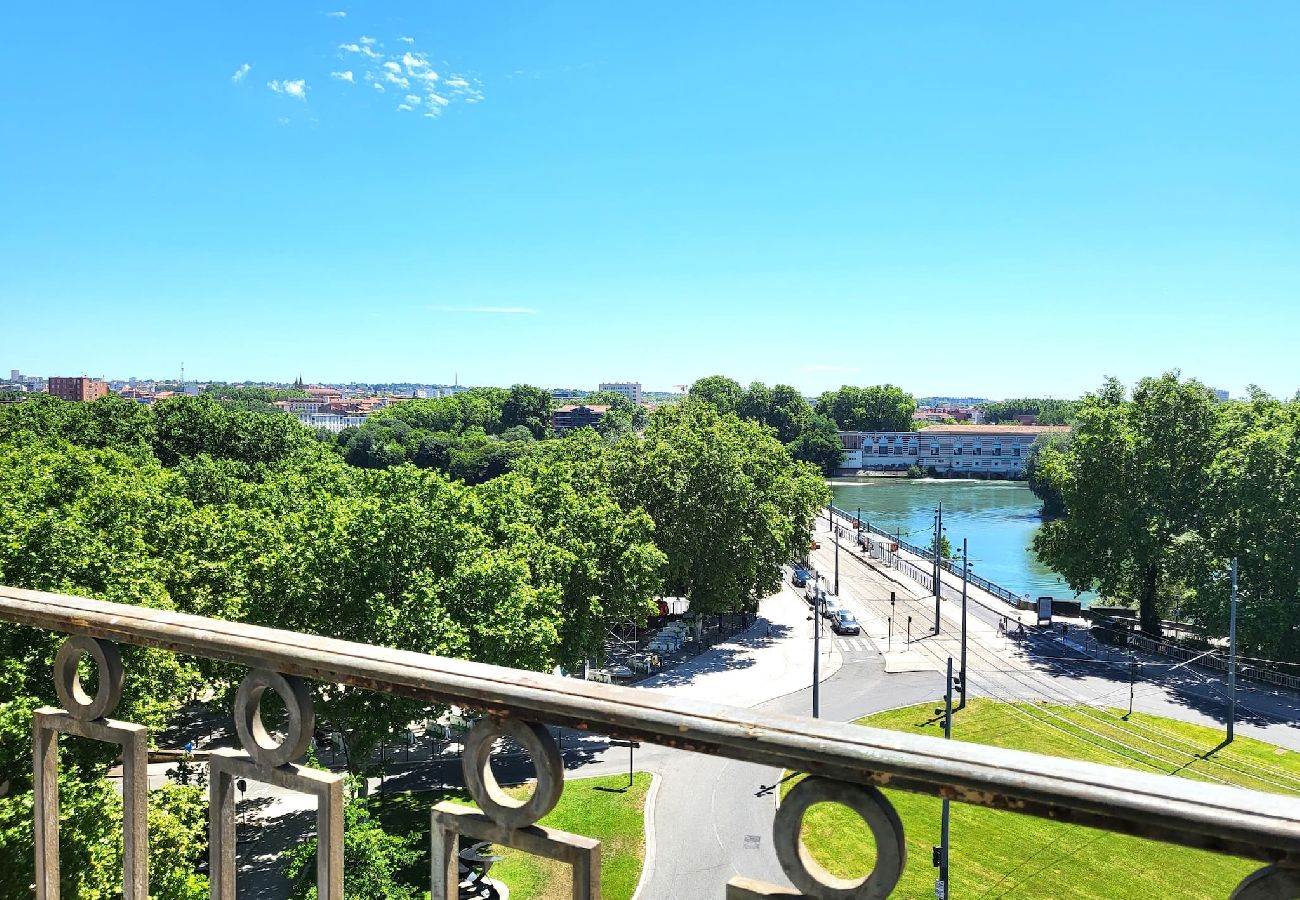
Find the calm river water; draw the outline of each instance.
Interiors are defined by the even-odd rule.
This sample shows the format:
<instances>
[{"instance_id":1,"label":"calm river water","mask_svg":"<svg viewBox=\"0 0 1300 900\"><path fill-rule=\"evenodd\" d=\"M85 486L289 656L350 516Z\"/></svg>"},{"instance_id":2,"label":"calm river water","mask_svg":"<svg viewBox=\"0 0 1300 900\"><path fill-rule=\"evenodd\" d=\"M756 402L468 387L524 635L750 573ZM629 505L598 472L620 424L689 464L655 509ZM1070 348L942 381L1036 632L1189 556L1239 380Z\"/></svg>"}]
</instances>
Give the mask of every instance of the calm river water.
<instances>
[{"instance_id":1,"label":"calm river water","mask_svg":"<svg viewBox=\"0 0 1300 900\"><path fill-rule=\"evenodd\" d=\"M945 531L955 552L959 553L962 539L968 539L972 571L1018 594L1070 598L1074 594L1057 574L1038 563L1030 546L1034 534L1041 525L1040 502L1023 482L997 481L908 479L884 477L836 480L830 481L837 507L853 513L860 507L863 519L882 529L900 532L904 540L927 547L932 540L934 511L942 500ZM1079 598L1087 604L1090 595Z\"/></svg>"}]
</instances>

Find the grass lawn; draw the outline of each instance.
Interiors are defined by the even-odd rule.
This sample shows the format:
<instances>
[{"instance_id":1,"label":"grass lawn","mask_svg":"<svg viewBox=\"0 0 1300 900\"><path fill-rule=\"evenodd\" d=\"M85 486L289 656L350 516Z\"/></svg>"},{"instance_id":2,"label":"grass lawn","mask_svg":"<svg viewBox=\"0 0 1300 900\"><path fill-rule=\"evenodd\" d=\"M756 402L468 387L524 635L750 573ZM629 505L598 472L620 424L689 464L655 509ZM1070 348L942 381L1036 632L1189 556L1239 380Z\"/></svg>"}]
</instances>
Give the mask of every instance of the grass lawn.
<instances>
[{"instance_id":1,"label":"grass lawn","mask_svg":"<svg viewBox=\"0 0 1300 900\"><path fill-rule=\"evenodd\" d=\"M951 895L961 898L1031 897L1118 900L1155 897L1226 898L1239 881L1262 863L953 802L951 806ZM1213 754L1210 761L1195 758L1220 744L1222 731L1138 713L1122 722L1122 710L1079 709L1051 704L1006 704L978 697L954 717L952 738L1204 780L1221 779L1237 785L1279 793L1300 794L1300 755L1250 738L1237 737L1232 745ZM802 836L813 857L840 877L862 877L875 861L871 833L856 815L837 805L820 804L808 810ZM894 897L932 898L938 870L931 866L931 848L939 844L940 799L886 789L904 824L909 860ZM859 721L873 727L943 736L930 703L873 715ZM798 781L793 778L783 786L783 794Z\"/></svg>"},{"instance_id":2,"label":"grass lawn","mask_svg":"<svg viewBox=\"0 0 1300 900\"><path fill-rule=\"evenodd\" d=\"M640 877L644 856L644 803L653 776L648 773L637 773L632 787L624 793L600 789L623 788L627 785L627 775L567 780L560 803L539 824L601 840L602 896L608 900L629 900ZM563 900L570 897L571 879L567 865L504 848L497 852L505 858L493 866L490 875L508 885L512 900ZM385 796L378 814L386 829L398 833L419 833L425 857L405 876L410 883L423 886L427 894L429 866L428 853L429 807L443 799L474 806L465 793L425 792ZM516 796L527 796L532 787L506 788Z\"/></svg>"}]
</instances>

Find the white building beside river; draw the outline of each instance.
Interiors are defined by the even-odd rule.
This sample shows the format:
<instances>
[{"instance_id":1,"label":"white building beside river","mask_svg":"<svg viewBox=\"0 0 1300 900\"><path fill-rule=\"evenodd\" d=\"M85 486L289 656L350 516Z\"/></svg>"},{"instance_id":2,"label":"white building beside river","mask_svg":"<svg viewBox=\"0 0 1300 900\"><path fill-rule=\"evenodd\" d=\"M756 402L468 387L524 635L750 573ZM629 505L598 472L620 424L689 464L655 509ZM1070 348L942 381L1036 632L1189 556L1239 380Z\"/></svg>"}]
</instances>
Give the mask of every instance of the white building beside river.
<instances>
[{"instance_id":1,"label":"white building beside river","mask_svg":"<svg viewBox=\"0 0 1300 900\"><path fill-rule=\"evenodd\" d=\"M886 470L905 469L913 465L947 474L1018 476L1023 474L1025 457L1029 447L1039 435L1070 432L1067 426L1001 425L946 425L928 427L916 432L867 432L841 431L840 436L844 449L843 468L851 470Z\"/></svg>"}]
</instances>

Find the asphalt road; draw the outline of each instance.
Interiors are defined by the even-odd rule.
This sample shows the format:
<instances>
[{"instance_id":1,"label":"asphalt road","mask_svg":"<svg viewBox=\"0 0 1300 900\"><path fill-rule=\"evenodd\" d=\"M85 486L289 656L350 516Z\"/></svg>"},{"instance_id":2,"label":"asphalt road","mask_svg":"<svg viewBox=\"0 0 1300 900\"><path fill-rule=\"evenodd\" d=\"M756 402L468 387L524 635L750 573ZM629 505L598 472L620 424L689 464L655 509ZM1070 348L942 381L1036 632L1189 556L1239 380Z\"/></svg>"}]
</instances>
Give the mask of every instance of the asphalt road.
<instances>
[{"instance_id":1,"label":"asphalt road","mask_svg":"<svg viewBox=\"0 0 1300 900\"><path fill-rule=\"evenodd\" d=\"M667 751L657 760L662 778L654 815L654 856L640 897L644 900L686 900L706 896L720 896L725 883L738 874L788 887L771 847L772 825L782 771L776 768L680 751ZM847 721L877 711L934 699L943 694L943 680L935 671L885 675L882 659L874 650L844 648L844 663L836 674L822 683L819 701L823 718ZM772 712L808 715L811 711L811 688L764 703L756 708Z\"/></svg>"}]
</instances>

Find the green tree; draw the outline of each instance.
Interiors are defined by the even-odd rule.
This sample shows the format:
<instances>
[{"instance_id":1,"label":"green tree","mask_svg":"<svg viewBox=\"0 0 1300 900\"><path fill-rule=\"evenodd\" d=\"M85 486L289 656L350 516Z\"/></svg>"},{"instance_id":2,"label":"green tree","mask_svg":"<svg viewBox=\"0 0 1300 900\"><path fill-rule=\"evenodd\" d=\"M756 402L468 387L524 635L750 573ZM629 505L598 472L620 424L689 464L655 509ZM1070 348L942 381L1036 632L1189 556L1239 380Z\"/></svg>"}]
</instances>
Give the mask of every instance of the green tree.
<instances>
[{"instance_id":1,"label":"green tree","mask_svg":"<svg viewBox=\"0 0 1300 900\"><path fill-rule=\"evenodd\" d=\"M1028 486L1041 501L1043 515L1052 518L1065 514L1065 503L1059 486L1066 473L1061 469L1066 459L1063 453L1068 447L1070 438L1068 434L1051 433L1039 435L1026 451L1024 469Z\"/></svg>"},{"instance_id":2,"label":"green tree","mask_svg":"<svg viewBox=\"0 0 1300 900\"><path fill-rule=\"evenodd\" d=\"M1022 398L987 403L982 406L984 421L991 424L1012 421L1016 416L1031 415L1035 417L1035 424L1048 425L1063 425L1071 422L1079 405L1079 401L1044 398Z\"/></svg>"},{"instance_id":3,"label":"green tree","mask_svg":"<svg viewBox=\"0 0 1300 900\"><path fill-rule=\"evenodd\" d=\"M1216 418L1213 394L1200 383L1170 374L1138 382L1131 401L1125 403L1122 386L1112 379L1097 394L1084 396L1070 446L1062 461L1043 472L1064 502L1066 516L1044 524L1034 539L1034 549L1041 562L1061 573L1074 591L1097 588L1103 595L1136 601L1143 631L1158 637L1162 588L1167 595L1182 590L1181 547L1204 521L1206 485L1216 446Z\"/></svg>"},{"instance_id":4,"label":"green tree","mask_svg":"<svg viewBox=\"0 0 1300 900\"><path fill-rule=\"evenodd\" d=\"M541 388L529 385L516 384L510 388L508 395L501 407L501 416L500 420L502 433L514 427L522 426L527 428L534 438L543 438L548 433L553 402L549 392Z\"/></svg>"},{"instance_id":5,"label":"green tree","mask_svg":"<svg viewBox=\"0 0 1300 900\"><path fill-rule=\"evenodd\" d=\"M839 390L822 393L814 409L818 414L833 419L843 431L908 431L914 429L913 414L917 407L915 398L894 385L886 384L869 387L859 387L844 385Z\"/></svg>"},{"instance_id":6,"label":"green tree","mask_svg":"<svg viewBox=\"0 0 1300 900\"><path fill-rule=\"evenodd\" d=\"M699 379L689 388L689 397L694 400L712 405L720 414L737 413L744 393L739 382L720 374Z\"/></svg>"},{"instance_id":7,"label":"green tree","mask_svg":"<svg viewBox=\"0 0 1300 900\"><path fill-rule=\"evenodd\" d=\"M766 416L764 421L777 432L778 439L787 444L791 443L799 437L808 425L813 415L813 408L797 389L787 384L778 384L772 388Z\"/></svg>"},{"instance_id":8,"label":"green tree","mask_svg":"<svg viewBox=\"0 0 1300 900\"><path fill-rule=\"evenodd\" d=\"M704 612L754 610L759 599L779 587L782 565L806 549L807 534L817 510L829 502L829 492L816 468L795 460L767 429L757 423L719 414L712 404L691 400L655 411L643 436L622 441L613 448L610 467L614 490L624 508L640 507L648 512L655 525L655 542L667 557L663 590L665 594L689 596L693 610Z\"/></svg>"},{"instance_id":9,"label":"green tree","mask_svg":"<svg viewBox=\"0 0 1300 900\"><path fill-rule=\"evenodd\" d=\"M1238 557L1239 573L1238 643L1243 655L1286 660L1300 659L1300 526L1300 401L1281 402L1253 388L1249 403L1219 404L1223 427L1218 453L1209 473L1207 507L1199 543L1185 542L1184 566L1197 589L1188 595L1181 612L1209 628L1211 634L1228 633L1229 580L1227 575L1230 559Z\"/></svg>"},{"instance_id":10,"label":"green tree","mask_svg":"<svg viewBox=\"0 0 1300 900\"><path fill-rule=\"evenodd\" d=\"M789 451L795 459L809 462L818 467L824 474L829 475L843 464L843 445L835 422L826 417L814 414L806 420L803 431L799 435L789 446Z\"/></svg>"},{"instance_id":11,"label":"green tree","mask_svg":"<svg viewBox=\"0 0 1300 900\"><path fill-rule=\"evenodd\" d=\"M416 900L427 892L411 886L402 879L403 872L414 867L421 857L418 834L398 835L388 833L370 809L371 799L357 796L347 803L344 810L343 859L345 893L348 900ZM291 884L291 897L295 900L316 900L316 866L317 840L311 837L285 853L285 873Z\"/></svg>"}]
</instances>

